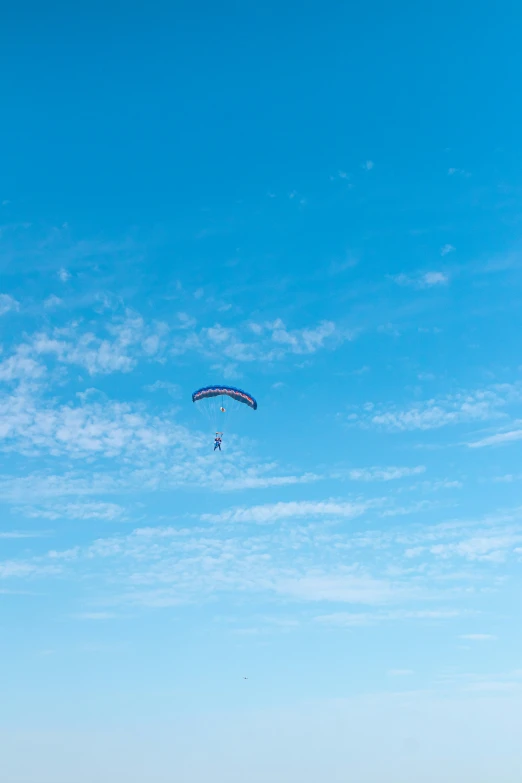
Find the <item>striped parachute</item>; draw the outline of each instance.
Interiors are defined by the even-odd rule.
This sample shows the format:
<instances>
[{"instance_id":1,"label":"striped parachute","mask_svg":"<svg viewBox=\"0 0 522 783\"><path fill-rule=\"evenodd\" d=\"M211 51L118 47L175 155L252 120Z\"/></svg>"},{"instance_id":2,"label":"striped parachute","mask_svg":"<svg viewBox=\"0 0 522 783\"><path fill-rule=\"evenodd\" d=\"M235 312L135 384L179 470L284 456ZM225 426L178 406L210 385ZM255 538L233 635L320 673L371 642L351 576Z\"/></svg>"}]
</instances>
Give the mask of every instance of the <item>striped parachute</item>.
<instances>
[{"instance_id":1,"label":"striped parachute","mask_svg":"<svg viewBox=\"0 0 522 783\"><path fill-rule=\"evenodd\" d=\"M257 402L251 395L244 391L233 387L219 386L208 386L195 391L192 395L193 403L204 399L227 396L239 402L244 403L251 407L253 410L257 410Z\"/></svg>"},{"instance_id":2,"label":"striped parachute","mask_svg":"<svg viewBox=\"0 0 522 783\"><path fill-rule=\"evenodd\" d=\"M225 430L229 431L231 423L238 421L248 409L257 410L257 403L253 396L245 391L237 388L223 385L215 385L201 388L192 393L192 399L198 409L209 422L213 433L222 434ZM236 430L236 425L231 428Z\"/></svg>"}]
</instances>

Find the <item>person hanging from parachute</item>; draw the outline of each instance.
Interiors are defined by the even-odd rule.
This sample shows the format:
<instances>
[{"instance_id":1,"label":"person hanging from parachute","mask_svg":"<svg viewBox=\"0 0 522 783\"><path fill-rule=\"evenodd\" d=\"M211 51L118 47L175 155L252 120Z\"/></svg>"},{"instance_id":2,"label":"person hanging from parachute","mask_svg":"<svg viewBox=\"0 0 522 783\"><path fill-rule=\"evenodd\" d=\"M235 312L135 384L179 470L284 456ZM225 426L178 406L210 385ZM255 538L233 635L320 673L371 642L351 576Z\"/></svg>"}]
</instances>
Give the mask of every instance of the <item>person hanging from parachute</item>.
<instances>
[{"instance_id":1,"label":"person hanging from parachute","mask_svg":"<svg viewBox=\"0 0 522 783\"><path fill-rule=\"evenodd\" d=\"M199 389L192 394L192 399L194 403L198 403L197 408L198 406L213 423L215 419L214 427L217 423L217 418L221 419L221 415L235 407L235 405L241 403L240 408L244 405L253 410L257 410L257 402L249 393L237 388L220 385L210 386ZM223 432L215 431L214 444L214 451L221 450ZM225 409L224 398L226 397L233 401ZM215 403L214 409L211 403ZM222 398L218 402L218 398Z\"/></svg>"}]
</instances>

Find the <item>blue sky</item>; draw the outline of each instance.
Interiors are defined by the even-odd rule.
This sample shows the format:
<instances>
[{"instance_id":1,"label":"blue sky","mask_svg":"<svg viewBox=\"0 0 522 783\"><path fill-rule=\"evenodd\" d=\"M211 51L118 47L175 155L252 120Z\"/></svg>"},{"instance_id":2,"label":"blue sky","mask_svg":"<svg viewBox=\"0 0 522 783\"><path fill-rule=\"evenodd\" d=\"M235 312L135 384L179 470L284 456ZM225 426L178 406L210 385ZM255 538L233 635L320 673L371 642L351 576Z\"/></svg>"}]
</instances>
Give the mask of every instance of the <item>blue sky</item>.
<instances>
[{"instance_id":1,"label":"blue sky","mask_svg":"<svg viewBox=\"0 0 522 783\"><path fill-rule=\"evenodd\" d=\"M17 4L6 10L0 34L2 122L0 130L0 460L0 655L1 667L0 750L6 783L72 783L135 781L303 781L518 783L522 770L518 733L522 688L520 603L522 544L522 361L520 357L522 183L519 32L522 14L517 4L342 4L127 4ZM215 382L241 386L256 396L260 408L232 419L221 454L212 453L212 431L190 400L193 389Z\"/></svg>"}]
</instances>

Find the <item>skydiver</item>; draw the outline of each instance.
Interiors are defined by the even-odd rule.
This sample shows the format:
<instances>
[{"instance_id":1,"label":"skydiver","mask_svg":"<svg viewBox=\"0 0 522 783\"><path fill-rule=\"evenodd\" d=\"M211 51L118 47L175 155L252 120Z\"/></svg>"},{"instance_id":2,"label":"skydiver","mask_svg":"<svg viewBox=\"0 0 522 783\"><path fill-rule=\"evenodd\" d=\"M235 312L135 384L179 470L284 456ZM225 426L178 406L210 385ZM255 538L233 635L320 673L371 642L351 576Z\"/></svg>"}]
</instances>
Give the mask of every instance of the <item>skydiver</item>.
<instances>
[{"instance_id":1,"label":"skydiver","mask_svg":"<svg viewBox=\"0 0 522 783\"><path fill-rule=\"evenodd\" d=\"M223 433L216 433L216 436L214 442L214 451L218 448L221 452L221 446L222 440L220 436Z\"/></svg>"}]
</instances>

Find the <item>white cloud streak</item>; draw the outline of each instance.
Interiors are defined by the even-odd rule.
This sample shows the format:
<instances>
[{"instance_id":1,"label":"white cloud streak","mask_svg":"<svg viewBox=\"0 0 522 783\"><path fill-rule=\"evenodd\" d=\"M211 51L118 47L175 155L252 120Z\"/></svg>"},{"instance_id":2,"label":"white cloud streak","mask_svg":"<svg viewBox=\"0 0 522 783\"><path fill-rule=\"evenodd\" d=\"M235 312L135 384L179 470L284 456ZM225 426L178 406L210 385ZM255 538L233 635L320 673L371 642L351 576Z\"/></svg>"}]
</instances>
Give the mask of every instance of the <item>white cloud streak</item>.
<instances>
[{"instance_id":1,"label":"white cloud streak","mask_svg":"<svg viewBox=\"0 0 522 783\"><path fill-rule=\"evenodd\" d=\"M522 439L522 429L517 429L515 430L507 431L472 442L468 443L469 448L480 448L506 445L518 441Z\"/></svg>"},{"instance_id":2,"label":"white cloud streak","mask_svg":"<svg viewBox=\"0 0 522 783\"><path fill-rule=\"evenodd\" d=\"M462 615L462 611L455 609L430 609L428 610L389 610L377 612L358 612L354 613L340 612L318 616L314 618L316 622L328 625L342 627L349 627L369 625L385 622L402 622L411 620L415 620L433 622L444 620L459 619Z\"/></svg>"},{"instance_id":3,"label":"white cloud streak","mask_svg":"<svg viewBox=\"0 0 522 783\"><path fill-rule=\"evenodd\" d=\"M520 400L522 396L519 385L502 384L471 392L463 392L436 399L430 399L403 410L392 407L376 406L371 403L365 405L362 414L351 414L350 420L366 426L375 426L392 431L407 431L436 429L449 425L471 422L486 421L505 416L505 407ZM478 447L482 445L494 445L495 440L488 438L471 445ZM500 435L492 438L499 437L499 442L503 439ZM512 439L517 439L513 434Z\"/></svg>"},{"instance_id":4,"label":"white cloud streak","mask_svg":"<svg viewBox=\"0 0 522 783\"><path fill-rule=\"evenodd\" d=\"M347 472L348 478L353 481L371 482L378 481L392 481L414 476L424 473L426 469L424 465L419 465L412 468L408 467L402 467L392 466L380 468L381 467L375 467L352 469Z\"/></svg>"},{"instance_id":5,"label":"white cloud streak","mask_svg":"<svg viewBox=\"0 0 522 783\"><path fill-rule=\"evenodd\" d=\"M443 286L449 284L449 278L447 274L439 271L429 271L427 272L415 275L407 275L403 273L398 275L392 276L391 279L400 286L412 287L417 289L430 288L436 286Z\"/></svg>"},{"instance_id":6,"label":"white cloud streak","mask_svg":"<svg viewBox=\"0 0 522 783\"><path fill-rule=\"evenodd\" d=\"M0 561L0 579L8 579L15 578L19 579L41 577L56 575L60 573L60 568L52 565L44 565L33 562L25 561L7 560L9 561Z\"/></svg>"},{"instance_id":7,"label":"white cloud streak","mask_svg":"<svg viewBox=\"0 0 522 783\"><path fill-rule=\"evenodd\" d=\"M242 507L222 512L218 514L207 514L201 517L205 520L215 522L270 524L283 519L324 516L347 518L354 518L363 514L367 509L376 505L379 501L372 501L357 503L330 500L318 502L308 501L282 502L249 507Z\"/></svg>"},{"instance_id":8,"label":"white cloud streak","mask_svg":"<svg viewBox=\"0 0 522 783\"><path fill-rule=\"evenodd\" d=\"M473 633L469 634L461 634L458 638L469 641L476 641L480 642L485 641L494 641L497 637L493 635L489 634L479 633Z\"/></svg>"},{"instance_id":9,"label":"white cloud streak","mask_svg":"<svg viewBox=\"0 0 522 783\"><path fill-rule=\"evenodd\" d=\"M32 518L40 518L54 520L62 518L74 520L98 520L113 521L122 517L124 513L124 508L114 503L94 501L96 502L74 503L63 504L39 508L31 507L27 507L20 509L25 516Z\"/></svg>"}]
</instances>

